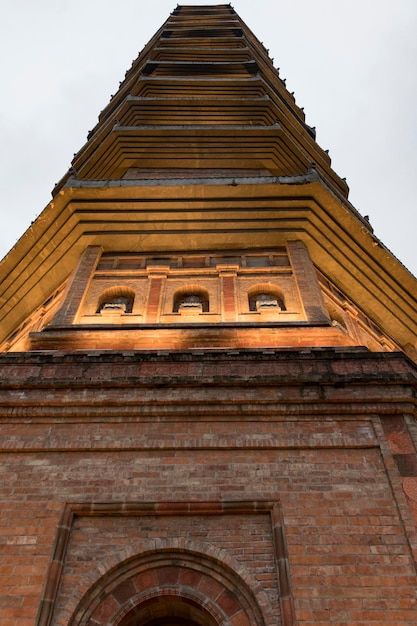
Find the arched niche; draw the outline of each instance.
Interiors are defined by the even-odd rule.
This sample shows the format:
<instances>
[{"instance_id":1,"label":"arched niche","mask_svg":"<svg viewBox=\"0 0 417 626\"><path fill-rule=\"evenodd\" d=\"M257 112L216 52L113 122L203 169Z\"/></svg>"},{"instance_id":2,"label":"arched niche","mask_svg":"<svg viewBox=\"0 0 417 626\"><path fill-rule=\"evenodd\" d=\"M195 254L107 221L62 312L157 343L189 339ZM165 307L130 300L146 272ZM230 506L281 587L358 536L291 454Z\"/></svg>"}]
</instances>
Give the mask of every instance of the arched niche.
<instances>
[{"instance_id":1,"label":"arched niche","mask_svg":"<svg viewBox=\"0 0 417 626\"><path fill-rule=\"evenodd\" d=\"M278 312L286 310L285 299L282 290L277 286L270 283L261 283L251 287L248 292L248 303L249 311L261 313L266 312Z\"/></svg>"},{"instance_id":2,"label":"arched niche","mask_svg":"<svg viewBox=\"0 0 417 626\"><path fill-rule=\"evenodd\" d=\"M204 288L197 285L187 285L176 290L173 297L173 312L175 313L196 315L202 313L208 313L210 309L209 298L209 292Z\"/></svg>"},{"instance_id":3,"label":"arched niche","mask_svg":"<svg viewBox=\"0 0 417 626\"><path fill-rule=\"evenodd\" d=\"M96 312L105 315L119 315L132 312L135 298L135 291L129 287L121 285L106 288L100 295Z\"/></svg>"}]
</instances>

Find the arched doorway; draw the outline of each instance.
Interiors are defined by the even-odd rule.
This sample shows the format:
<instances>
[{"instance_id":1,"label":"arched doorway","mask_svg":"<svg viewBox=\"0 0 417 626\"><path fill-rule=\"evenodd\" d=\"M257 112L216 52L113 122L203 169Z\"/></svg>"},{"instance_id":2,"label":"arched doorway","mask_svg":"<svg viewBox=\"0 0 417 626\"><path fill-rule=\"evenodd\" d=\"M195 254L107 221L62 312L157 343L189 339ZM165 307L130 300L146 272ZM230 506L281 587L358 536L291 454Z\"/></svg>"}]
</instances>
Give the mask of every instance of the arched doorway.
<instances>
[{"instance_id":1,"label":"arched doorway","mask_svg":"<svg viewBox=\"0 0 417 626\"><path fill-rule=\"evenodd\" d=\"M202 553L171 550L150 551L121 563L96 583L83 597L68 626L234 626L264 626L262 612L248 584L227 564Z\"/></svg>"},{"instance_id":2,"label":"arched doorway","mask_svg":"<svg viewBox=\"0 0 417 626\"><path fill-rule=\"evenodd\" d=\"M173 596L167 595L150 599L134 607L118 622L117 626L219 626L219 622L207 611L203 607L191 599L178 596Z\"/></svg>"}]
</instances>

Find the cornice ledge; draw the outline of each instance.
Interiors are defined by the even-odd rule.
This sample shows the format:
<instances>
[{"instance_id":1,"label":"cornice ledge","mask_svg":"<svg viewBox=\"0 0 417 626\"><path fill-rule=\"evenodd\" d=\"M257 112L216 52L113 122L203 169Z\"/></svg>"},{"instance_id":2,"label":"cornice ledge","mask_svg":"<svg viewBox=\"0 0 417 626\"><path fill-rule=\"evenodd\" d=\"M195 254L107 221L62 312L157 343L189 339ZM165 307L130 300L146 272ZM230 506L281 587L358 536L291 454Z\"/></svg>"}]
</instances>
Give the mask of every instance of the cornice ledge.
<instances>
[{"instance_id":1,"label":"cornice ledge","mask_svg":"<svg viewBox=\"0 0 417 626\"><path fill-rule=\"evenodd\" d=\"M248 176L244 177L213 177L173 178L153 179L155 178L137 179L103 180L93 180L79 179L73 176L68 179L63 188L65 189L78 188L106 188L156 186L164 186L168 185L173 186L212 185L216 185L263 184L299 185L314 182L319 182L324 184L317 172L309 169L308 173L294 176L257 176L252 177Z\"/></svg>"}]
</instances>

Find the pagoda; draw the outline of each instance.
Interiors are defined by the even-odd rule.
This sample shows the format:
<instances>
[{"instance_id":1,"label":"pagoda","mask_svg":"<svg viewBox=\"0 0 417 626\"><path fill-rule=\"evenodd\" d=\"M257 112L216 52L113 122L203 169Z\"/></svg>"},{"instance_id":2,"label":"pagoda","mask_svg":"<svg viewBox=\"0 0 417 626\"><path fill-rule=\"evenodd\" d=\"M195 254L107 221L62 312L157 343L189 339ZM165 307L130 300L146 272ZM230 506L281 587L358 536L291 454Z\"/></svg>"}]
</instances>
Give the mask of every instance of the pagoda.
<instances>
[{"instance_id":1,"label":"pagoda","mask_svg":"<svg viewBox=\"0 0 417 626\"><path fill-rule=\"evenodd\" d=\"M0 346L1 494L0 619L2 626L229 626L389 625L408 626L417 623L417 428L417 281L374 234L369 222L349 203L347 182L339 177L263 46L230 5L180 6L171 15L135 60L52 194L52 200L0 264Z\"/></svg>"}]
</instances>

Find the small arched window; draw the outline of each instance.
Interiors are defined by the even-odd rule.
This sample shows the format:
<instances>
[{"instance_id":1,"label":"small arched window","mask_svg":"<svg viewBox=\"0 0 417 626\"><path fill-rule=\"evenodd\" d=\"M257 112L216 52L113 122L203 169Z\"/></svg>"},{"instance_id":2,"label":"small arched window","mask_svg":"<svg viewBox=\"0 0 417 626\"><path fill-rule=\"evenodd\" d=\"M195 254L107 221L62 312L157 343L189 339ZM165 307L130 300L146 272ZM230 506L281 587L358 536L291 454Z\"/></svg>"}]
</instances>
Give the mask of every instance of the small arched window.
<instances>
[{"instance_id":1,"label":"small arched window","mask_svg":"<svg viewBox=\"0 0 417 626\"><path fill-rule=\"evenodd\" d=\"M183 314L196 314L209 312L209 295L206 289L196 286L189 287L185 287L180 289L175 292L173 302L173 312Z\"/></svg>"},{"instance_id":2,"label":"small arched window","mask_svg":"<svg viewBox=\"0 0 417 626\"><path fill-rule=\"evenodd\" d=\"M248 295L248 299L249 311L254 312L265 312L263 311L277 312L286 310L284 298L279 288L269 284L264 284L262 285L258 285L250 289Z\"/></svg>"},{"instance_id":3,"label":"small arched window","mask_svg":"<svg viewBox=\"0 0 417 626\"><path fill-rule=\"evenodd\" d=\"M110 313L120 314L131 313L133 309L134 299L135 295L133 290L128 287L121 286L119 287L112 287L104 291L100 296L97 311L97 313L106 314L112 314Z\"/></svg>"}]
</instances>

